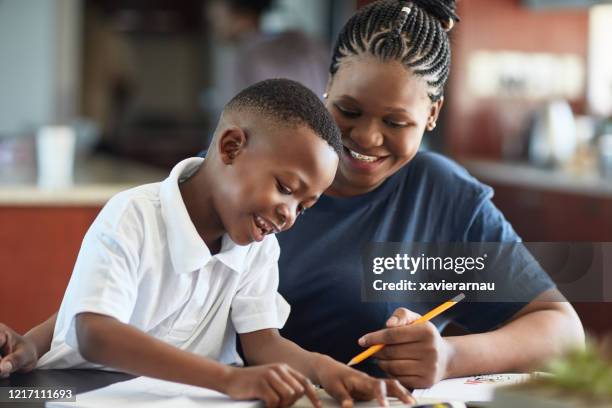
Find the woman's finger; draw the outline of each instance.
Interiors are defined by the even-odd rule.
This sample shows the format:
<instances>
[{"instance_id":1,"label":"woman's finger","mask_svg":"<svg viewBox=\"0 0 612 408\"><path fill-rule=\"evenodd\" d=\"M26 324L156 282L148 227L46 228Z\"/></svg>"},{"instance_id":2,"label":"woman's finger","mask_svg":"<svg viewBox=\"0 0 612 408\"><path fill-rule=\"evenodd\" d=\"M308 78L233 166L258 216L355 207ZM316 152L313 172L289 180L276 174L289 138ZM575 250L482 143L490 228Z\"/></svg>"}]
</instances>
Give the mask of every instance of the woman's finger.
<instances>
[{"instance_id":1,"label":"woman's finger","mask_svg":"<svg viewBox=\"0 0 612 408\"><path fill-rule=\"evenodd\" d=\"M394 377L408 376L413 375L421 375L423 370L423 364L418 360L379 360L378 363L379 367L385 372Z\"/></svg>"},{"instance_id":2,"label":"woman's finger","mask_svg":"<svg viewBox=\"0 0 612 408\"><path fill-rule=\"evenodd\" d=\"M389 318L386 323L386 327L393 327L411 324L411 323L415 321L422 316L406 308L397 308Z\"/></svg>"}]
</instances>

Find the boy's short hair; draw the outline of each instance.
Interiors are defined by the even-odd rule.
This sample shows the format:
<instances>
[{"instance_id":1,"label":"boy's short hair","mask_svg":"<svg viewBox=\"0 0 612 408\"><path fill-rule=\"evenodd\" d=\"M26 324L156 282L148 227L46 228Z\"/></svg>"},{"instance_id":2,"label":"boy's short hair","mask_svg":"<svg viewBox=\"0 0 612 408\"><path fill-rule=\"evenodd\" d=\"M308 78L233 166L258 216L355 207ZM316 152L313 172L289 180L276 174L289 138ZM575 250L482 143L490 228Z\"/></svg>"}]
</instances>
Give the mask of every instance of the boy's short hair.
<instances>
[{"instance_id":1,"label":"boy's short hair","mask_svg":"<svg viewBox=\"0 0 612 408\"><path fill-rule=\"evenodd\" d=\"M240 92L226 104L224 111L236 111L243 110L266 116L280 123L294 125L303 125L307 126L330 145L340 157L342 150L341 133L332 116L318 97L309 89L297 82L287 79L268 79L248 87Z\"/></svg>"}]
</instances>

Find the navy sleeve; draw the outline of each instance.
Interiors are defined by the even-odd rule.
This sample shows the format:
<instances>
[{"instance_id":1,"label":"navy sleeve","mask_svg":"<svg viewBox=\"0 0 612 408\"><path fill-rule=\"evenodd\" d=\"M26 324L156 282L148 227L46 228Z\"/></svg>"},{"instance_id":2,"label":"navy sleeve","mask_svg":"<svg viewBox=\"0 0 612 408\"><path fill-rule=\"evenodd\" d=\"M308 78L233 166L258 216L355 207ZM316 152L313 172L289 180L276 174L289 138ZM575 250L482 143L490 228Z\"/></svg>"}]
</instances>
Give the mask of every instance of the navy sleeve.
<instances>
[{"instance_id":1,"label":"navy sleeve","mask_svg":"<svg viewBox=\"0 0 612 408\"><path fill-rule=\"evenodd\" d=\"M471 332L483 332L492 330L506 322L528 303L526 302L533 299L543 292L554 287L554 284L547 274L533 259L530 253L521 245L517 245L510 270L506 270L500 273L506 273L510 276L504 276L502 280L513 282L513 289L519 292L520 301L469 303L459 304L455 307L451 317L454 322ZM490 199L493 194L486 194L475 211L464 238L468 242L521 242L520 238L500 211L495 206Z\"/></svg>"}]
</instances>

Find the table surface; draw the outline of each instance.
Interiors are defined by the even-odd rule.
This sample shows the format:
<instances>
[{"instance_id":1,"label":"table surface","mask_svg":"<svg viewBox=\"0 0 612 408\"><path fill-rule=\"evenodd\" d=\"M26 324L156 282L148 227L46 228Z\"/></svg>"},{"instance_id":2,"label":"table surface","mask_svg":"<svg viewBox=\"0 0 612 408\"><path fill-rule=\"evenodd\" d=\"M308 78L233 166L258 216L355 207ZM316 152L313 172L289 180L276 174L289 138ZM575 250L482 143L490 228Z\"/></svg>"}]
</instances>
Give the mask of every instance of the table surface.
<instances>
[{"instance_id":1,"label":"table surface","mask_svg":"<svg viewBox=\"0 0 612 408\"><path fill-rule=\"evenodd\" d=\"M123 373L94 370L35 370L29 373L21 374L17 373L12 375L6 379L0 379L0 387L48 387L60 390L68 388L73 388L76 394L85 392L100 388L117 382L124 381L134 378L134 376ZM0 402L1 408L25 408L44 407L44 402L26 402L12 403Z\"/></svg>"}]
</instances>

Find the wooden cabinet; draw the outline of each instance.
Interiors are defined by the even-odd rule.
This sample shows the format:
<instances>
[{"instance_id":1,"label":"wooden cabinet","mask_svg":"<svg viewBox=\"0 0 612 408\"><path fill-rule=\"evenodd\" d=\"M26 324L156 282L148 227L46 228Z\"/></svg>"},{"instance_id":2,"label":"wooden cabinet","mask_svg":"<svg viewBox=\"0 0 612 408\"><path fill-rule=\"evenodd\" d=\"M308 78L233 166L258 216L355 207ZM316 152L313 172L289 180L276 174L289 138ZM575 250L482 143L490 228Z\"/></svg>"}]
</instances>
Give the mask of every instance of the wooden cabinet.
<instances>
[{"instance_id":1,"label":"wooden cabinet","mask_svg":"<svg viewBox=\"0 0 612 408\"><path fill-rule=\"evenodd\" d=\"M612 197L574 194L540 190L528 187L487 183L493 186L495 190L494 203L504 214L525 242L545 242L568 241L612 242ZM586 330L592 334L601 335L612 332L612 303L581 302L574 305L583 322Z\"/></svg>"},{"instance_id":2,"label":"wooden cabinet","mask_svg":"<svg viewBox=\"0 0 612 408\"><path fill-rule=\"evenodd\" d=\"M612 241L612 198L573 194L539 190L527 187L503 185L489 183L495 188L495 195L493 200L525 241L597 241Z\"/></svg>"},{"instance_id":3,"label":"wooden cabinet","mask_svg":"<svg viewBox=\"0 0 612 408\"><path fill-rule=\"evenodd\" d=\"M1 270L0 293L0 322L6 323L20 332L24 332L47 317L59 307L84 235L101 208L95 207L0 207L0 266Z\"/></svg>"}]
</instances>

